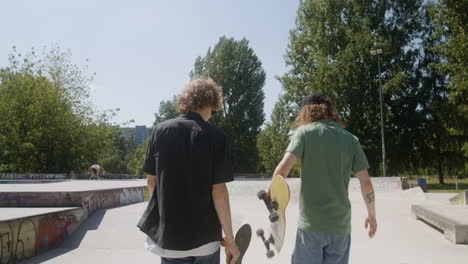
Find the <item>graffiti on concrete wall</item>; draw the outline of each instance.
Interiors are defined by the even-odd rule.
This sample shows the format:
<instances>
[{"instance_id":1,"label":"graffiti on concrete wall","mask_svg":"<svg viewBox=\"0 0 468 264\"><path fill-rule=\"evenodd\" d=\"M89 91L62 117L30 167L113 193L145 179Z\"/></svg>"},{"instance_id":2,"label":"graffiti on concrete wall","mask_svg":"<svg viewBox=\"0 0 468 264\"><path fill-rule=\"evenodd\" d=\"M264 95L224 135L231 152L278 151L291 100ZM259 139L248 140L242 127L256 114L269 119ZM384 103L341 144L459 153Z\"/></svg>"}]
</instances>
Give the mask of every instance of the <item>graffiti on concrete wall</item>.
<instances>
[{"instance_id":1,"label":"graffiti on concrete wall","mask_svg":"<svg viewBox=\"0 0 468 264\"><path fill-rule=\"evenodd\" d=\"M58 192L45 192L41 193L35 192L25 193L5 192L0 194L0 207L19 207L23 206L34 207L43 207L66 206L72 206L73 202L70 193Z\"/></svg>"},{"instance_id":2,"label":"graffiti on concrete wall","mask_svg":"<svg viewBox=\"0 0 468 264\"><path fill-rule=\"evenodd\" d=\"M83 196L82 201L82 206L85 210L88 216L94 213L97 209L108 208L116 206L139 202L143 202L143 187L139 188L128 188L115 190L96 192L91 192Z\"/></svg>"},{"instance_id":3,"label":"graffiti on concrete wall","mask_svg":"<svg viewBox=\"0 0 468 264\"><path fill-rule=\"evenodd\" d=\"M68 235L67 230L72 223L71 219L75 219L75 223L77 221L73 215L69 215L63 218L55 216L45 217L39 221L39 226L37 236L37 243L36 247L39 253L55 247L64 240L64 238Z\"/></svg>"},{"instance_id":4,"label":"graffiti on concrete wall","mask_svg":"<svg viewBox=\"0 0 468 264\"><path fill-rule=\"evenodd\" d=\"M0 223L0 263L2 264L7 263L5 264L15 263L20 260L32 257L36 254L36 227L33 221L29 219L24 220L11 223Z\"/></svg>"},{"instance_id":5,"label":"graffiti on concrete wall","mask_svg":"<svg viewBox=\"0 0 468 264\"><path fill-rule=\"evenodd\" d=\"M142 188L126 188L128 189L123 189L120 194L120 203L121 205L138 202L143 202L144 198L144 194Z\"/></svg>"},{"instance_id":6,"label":"graffiti on concrete wall","mask_svg":"<svg viewBox=\"0 0 468 264\"><path fill-rule=\"evenodd\" d=\"M36 174L18 173L0 173L0 179L17 179L15 180L22 179L46 179L50 180L55 179L66 179L68 175L64 174Z\"/></svg>"},{"instance_id":7,"label":"graffiti on concrete wall","mask_svg":"<svg viewBox=\"0 0 468 264\"><path fill-rule=\"evenodd\" d=\"M0 222L0 264L12 264L34 256L39 253L58 246L62 241L79 227L85 219L83 219L83 209L80 208L72 210L40 216L10 221Z\"/></svg>"}]
</instances>

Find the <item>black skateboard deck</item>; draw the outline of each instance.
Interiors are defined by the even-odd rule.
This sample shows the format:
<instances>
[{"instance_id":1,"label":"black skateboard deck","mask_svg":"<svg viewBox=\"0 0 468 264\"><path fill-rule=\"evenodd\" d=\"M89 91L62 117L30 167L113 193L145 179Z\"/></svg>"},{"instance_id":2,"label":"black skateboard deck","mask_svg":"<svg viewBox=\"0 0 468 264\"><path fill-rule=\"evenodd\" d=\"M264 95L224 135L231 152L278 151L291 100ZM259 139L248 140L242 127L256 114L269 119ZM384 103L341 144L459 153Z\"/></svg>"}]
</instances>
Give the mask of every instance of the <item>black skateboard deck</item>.
<instances>
[{"instance_id":1,"label":"black skateboard deck","mask_svg":"<svg viewBox=\"0 0 468 264\"><path fill-rule=\"evenodd\" d=\"M240 254L239 258L236 263L237 264L242 264L242 261L245 254L250 244L251 239L252 235L252 230L250 225L248 224L243 224L236 233L235 238L235 242L240 252Z\"/></svg>"}]
</instances>

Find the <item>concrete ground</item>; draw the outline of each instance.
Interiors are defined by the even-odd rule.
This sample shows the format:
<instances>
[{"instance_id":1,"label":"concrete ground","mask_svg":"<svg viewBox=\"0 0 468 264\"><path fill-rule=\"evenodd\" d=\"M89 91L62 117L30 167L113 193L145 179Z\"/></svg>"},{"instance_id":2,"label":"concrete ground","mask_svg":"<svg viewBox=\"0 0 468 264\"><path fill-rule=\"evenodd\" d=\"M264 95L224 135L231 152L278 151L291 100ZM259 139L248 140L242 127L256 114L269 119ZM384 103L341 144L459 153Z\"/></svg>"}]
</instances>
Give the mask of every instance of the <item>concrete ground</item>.
<instances>
[{"instance_id":1,"label":"concrete ground","mask_svg":"<svg viewBox=\"0 0 468 264\"><path fill-rule=\"evenodd\" d=\"M378 220L379 225L377 234L374 239L369 239L363 225L366 214L365 205L359 192L350 192L350 197L352 204L352 242L350 263L369 264L375 264L458 263L466 263L468 256L468 245L455 245L446 240L443 235L423 222L415 220L411 217L410 204L427 202L425 195L414 190L394 192L377 192L376 196ZM160 263L159 257L146 251L143 247L145 236L136 228L136 224L145 208L146 202L132 205L97 211L80 229L68 238L60 247L39 256L23 263L43 263L58 264L65 263L69 264L80 263L136 263L140 264L147 263L155 264ZM256 196L257 191L266 188L270 181L255 180L257 181L238 181L228 184L231 196L231 204L233 213L234 229L245 223L251 223L254 232L259 228L268 228L268 216L264 205ZM249 249L244 259L244 264L257 264L270 263L281 264L290 263L290 259L294 245L298 214L297 193L299 189L299 182L296 178L289 181L292 193L291 202L287 210L288 221L285 246L281 252L272 259L266 259L264 247L260 240L254 235ZM441 195L434 200L444 200Z\"/></svg>"}]
</instances>

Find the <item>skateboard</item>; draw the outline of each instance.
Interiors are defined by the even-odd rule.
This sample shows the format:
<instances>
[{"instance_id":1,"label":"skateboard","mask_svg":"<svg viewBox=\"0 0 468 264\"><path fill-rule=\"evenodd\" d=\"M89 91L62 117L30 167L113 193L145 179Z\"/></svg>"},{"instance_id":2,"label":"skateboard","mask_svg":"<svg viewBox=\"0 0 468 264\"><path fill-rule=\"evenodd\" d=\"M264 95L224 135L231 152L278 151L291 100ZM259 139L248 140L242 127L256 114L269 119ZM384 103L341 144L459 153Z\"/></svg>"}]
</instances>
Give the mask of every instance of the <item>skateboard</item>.
<instances>
[{"instance_id":1,"label":"skateboard","mask_svg":"<svg viewBox=\"0 0 468 264\"><path fill-rule=\"evenodd\" d=\"M237 264L241 264L244 256L249 246L251 240L252 232L251 226L249 224L245 224L240 227L235 236L235 242L240 252L240 255L236 263ZM224 240L221 242L222 246L225 246L225 242Z\"/></svg>"},{"instance_id":2,"label":"skateboard","mask_svg":"<svg viewBox=\"0 0 468 264\"><path fill-rule=\"evenodd\" d=\"M262 240L267 250L266 256L270 258L274 256L274 252L271 248L273 247L278 253L280 252L284 241L286 222L285 211L290 198L290 194L289 187L283 176L279 175L274 176L270 188L270 196L263 190L259 191L257 195L260 200L263 200L269 212L270 230L270 234L268 238L266 238L265 233L263 229L258 229L257 234Z\"/></svg>"}]
</instances>

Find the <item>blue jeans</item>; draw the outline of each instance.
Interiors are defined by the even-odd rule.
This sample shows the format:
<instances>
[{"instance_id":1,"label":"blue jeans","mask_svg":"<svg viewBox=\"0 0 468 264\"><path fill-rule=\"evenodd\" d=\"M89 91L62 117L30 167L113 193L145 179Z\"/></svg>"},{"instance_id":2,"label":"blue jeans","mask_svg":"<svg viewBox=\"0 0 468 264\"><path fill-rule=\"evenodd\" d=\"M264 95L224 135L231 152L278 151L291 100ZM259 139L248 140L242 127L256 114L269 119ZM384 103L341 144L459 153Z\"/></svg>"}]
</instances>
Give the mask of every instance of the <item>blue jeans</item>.
<instances>
[{"instance_id":1,"label":"blue jeans","mask_svg":"<svg viewBox=\"0 0 468 264\"><path fill-rule=\"evenodd\" d=\"M297 230L296 243L291 262L293 264L346 264L349 262L349 258L351 239L350 235L338 235L309 232L299 229Z\"/></svg>"},{"instance_id":2,"label":"blue jeans","mask_svg":"<svg viewBox=\"0 0 468 264\"><path fill-rule=\"evenodd\" d=\"M161 260L161 264L220 264L220 250L217 250L214 254L205 256L196 257L176 258L166 258L162 257Z\"/></svg>"}]
</instances>

